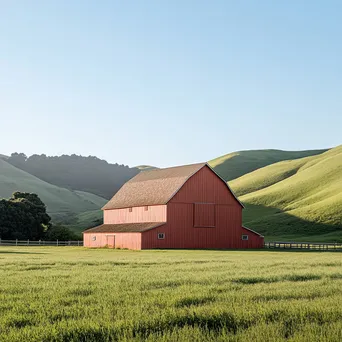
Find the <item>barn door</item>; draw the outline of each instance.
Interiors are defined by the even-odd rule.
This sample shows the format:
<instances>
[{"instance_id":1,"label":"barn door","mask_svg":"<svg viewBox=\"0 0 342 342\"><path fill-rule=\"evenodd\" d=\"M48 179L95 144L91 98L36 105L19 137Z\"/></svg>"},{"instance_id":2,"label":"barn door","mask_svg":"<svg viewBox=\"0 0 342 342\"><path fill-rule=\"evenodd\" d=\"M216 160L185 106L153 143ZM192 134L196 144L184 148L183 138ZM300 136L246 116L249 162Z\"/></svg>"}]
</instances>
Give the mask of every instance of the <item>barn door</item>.
<instances>
[{"instance_id":1,"label":"barn door","mask_svg":"<svg viewBox=\"0 0 342 342\"><path fill-rule=\"evenodd\" d=\"M115 248L115 235L107 235L107 246L110 248Z\"/></svg>"}]
</instances>

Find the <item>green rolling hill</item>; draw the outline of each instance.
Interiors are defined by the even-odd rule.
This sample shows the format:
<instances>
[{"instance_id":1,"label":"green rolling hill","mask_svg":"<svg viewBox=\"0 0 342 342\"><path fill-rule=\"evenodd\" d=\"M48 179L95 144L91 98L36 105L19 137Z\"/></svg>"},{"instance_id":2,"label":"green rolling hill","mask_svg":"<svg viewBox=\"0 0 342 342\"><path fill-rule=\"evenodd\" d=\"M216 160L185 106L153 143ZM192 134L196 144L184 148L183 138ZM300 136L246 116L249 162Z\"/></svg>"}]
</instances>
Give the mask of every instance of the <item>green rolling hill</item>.
<instances>
[{"instance_id":1,"label":"green rolling hill","mask_svg":"<svg viewBox=\"0 0 342 342\"><path fill-rule=\"evenodd\" d=\"M244 223L251 228L263 233L267 240L320 241L342 241L342 146L328 150L294 151L265 150L243 151L229 154L212 160L208 163L224 178L230 180L229 184L245 205L244 216ZM53 185L9 163L4 156L0 155L0 198L9 198L14 191L32 192L37 193L47 206L47 210L54 222L60 222L78 233L87 228L102 223L102 213L100 208L108 201L102 197L86 191L72 190L59 185ZM103 191L103 184L95 181L100 178L104 171L92 173L94 190L98 193ZM78 163L83 162L90 167L89 163L94 162L97 166L100 162L96 159L73 156L71 159ZM148 165L137 166L141 171L156 168ZM107 186L107 192L115 193L115 187ZM110 167L114 170L116 166L109 166L103 162L106 169ZM50 160L61 163L57 157ZM72 172L77 175L76 165ZM33 156L30 165L34 167ZM42 162L38 155L38 162Z\"/></svg>"},{"instance_id":2,"label":"green rolling hill","mask_svg":"<svg viewBox=\"0 0 342 342\"><path fill-rule=\"evenodd\" d=\"M342 145L319 155L289 161L285 161L270 165L245 175L228 183L246 206L244 213L244 224L264 234L267 240L283 239L301 241L342 241Z\"/></svg>"},{"instance_id":3,"label":"green rolling hill","mask_svg":"<svg viewBox=\"0 0 342 342\"><path fill-rule=\"evenodd\" d=\"M148 165L141 165L134 167L138 169L141 171L148 171L156 169L158 169L157 167Z\"/></svg>"},{"instance_id":4,"label":"green rolling hill","mask_svg":"<svg viewBox=\"0 0 342 342\"><path fill-rule=\"evenodd\" d=\"M327 151L326 149L319 150L297 151L289 151L275 150L269 149L271 150L257 150L241 151L228 154L209 161L210 166L223 178L227 181L235 179L260 168L276 163L280 161L297 159L309 156L317 155Z\"/></svg>"},{"instance_id":5,"label":"green rolling hill","mask_svg":"<svg viewBox=\"0 0 342 342\"><path fill-rule=\"evenodd\" d=\"M0 159L0 198L8 198L16 191L37 193L44 203L46 204L48 212L54 220L63 220L71 216L86 212L94 212L103 206L107 201L107 200L96 195L80 191L73 191L53 185L43 181L36 177L11 165L4 160Z\"/></svg>"}]
</instances>

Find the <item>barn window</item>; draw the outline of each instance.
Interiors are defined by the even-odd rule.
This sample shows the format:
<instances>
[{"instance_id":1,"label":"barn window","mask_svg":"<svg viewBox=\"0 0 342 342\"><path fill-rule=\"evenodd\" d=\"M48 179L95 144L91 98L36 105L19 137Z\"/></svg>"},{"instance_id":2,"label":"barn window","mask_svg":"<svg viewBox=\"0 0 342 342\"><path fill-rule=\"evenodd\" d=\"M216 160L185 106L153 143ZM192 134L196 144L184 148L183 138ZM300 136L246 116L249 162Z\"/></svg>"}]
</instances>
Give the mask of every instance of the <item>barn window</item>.
<instances>
[{"instance_id":1,"label":"barn window","mask_svg":"<svg viewBox=\"0 0 342 342\"><path fill-rule=\"evenodd\" d=\"M132 212L133 208L131 206L129 209L129 212Z\"/></svg>"},{"instance_id":2,"label":"barn window","mask_svg":"<svg viewBox=\"0 0 342 342\"><path fill-rule=\"evenodd\" d=\"M242 240L248 240L248 235L242 235Z\"/></svg>"},{"instance_id":3,"label":"barn window","mask_svg":"<svg viewBox=\"0 0 342 342\"><path fill-rule=\"evenodd\" d=\"M158 235L158 239L165 239L165 233L158 233L157 237Z\"/></svg>"},{"instance_id":4,"label":"barn window","mask_svg":"<svg viewBox=\"0 0 342 342\"><path fill-rule=\"evenodd\" d=\"M215 204L211 203L194 203L194 227L201 227L206 228L211 227L215 227Z\"/></svg>"},{"instance_id":5,"label":"barn window","mask_svg":"<svg viewBox=\"0 0 342 342\"><path fill-rule=\"evenodd\" d=\"M148 211L148 206L145 206L144 209L146 211Z\"/></svg>"},{"instance_id":6,"label":"barn window","mask_svg":"<svg viewBox=\"0 0 342 342\"><path fill-rule=\"evenodd\" d=\"M93 236L92 239L92 241L96 241L96 236Z\"/></svg>"}]
</instances>

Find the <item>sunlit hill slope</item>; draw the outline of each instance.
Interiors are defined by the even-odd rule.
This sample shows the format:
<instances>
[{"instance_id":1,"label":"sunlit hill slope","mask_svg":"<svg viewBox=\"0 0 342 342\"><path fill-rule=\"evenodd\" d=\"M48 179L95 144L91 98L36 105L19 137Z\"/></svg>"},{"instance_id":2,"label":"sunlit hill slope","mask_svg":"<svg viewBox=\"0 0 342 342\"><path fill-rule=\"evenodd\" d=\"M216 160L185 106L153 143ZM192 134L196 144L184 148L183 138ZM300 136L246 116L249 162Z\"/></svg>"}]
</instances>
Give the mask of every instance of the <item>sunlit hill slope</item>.
<instances>
[{"instance_id":1,"label":"sunlit hill slope","mask_svg":"<svg viewBox=\"0 0 342 342\"><path fill-rule=\"evenodd\" d=\"M283 238L301 240L342 241L342 145L319 155L289 161L285 161L270 165L245 175L228 183L247 207L244 213L244 223L264 234L267 239L278 239Z\"/></svg>"}]
</instances>

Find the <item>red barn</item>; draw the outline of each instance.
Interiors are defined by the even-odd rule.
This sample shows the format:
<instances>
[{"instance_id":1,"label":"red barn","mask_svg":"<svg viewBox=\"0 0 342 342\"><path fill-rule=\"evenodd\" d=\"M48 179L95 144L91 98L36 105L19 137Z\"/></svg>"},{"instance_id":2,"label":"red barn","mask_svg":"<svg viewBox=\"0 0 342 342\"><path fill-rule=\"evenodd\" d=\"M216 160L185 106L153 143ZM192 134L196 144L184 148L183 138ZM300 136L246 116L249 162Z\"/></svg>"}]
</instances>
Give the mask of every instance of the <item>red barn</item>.
<instances>
[{"instance_id":1,"label":"red barn","mask_svg":"<svg viewBox=\"0 0 342 342\"><path fill-rule=\"evenodd\" d=\"M141 172L122 186L112 199L103 207L104 219L104 225L84 231L84 247L104 247L136 249L169 248L202 249L253 248L263 248L264 239L261 235L247 228L242 226L242 213L243 205L236 197L225 181L206 163L196 164Z\"/></svg>"}]
</instances>

